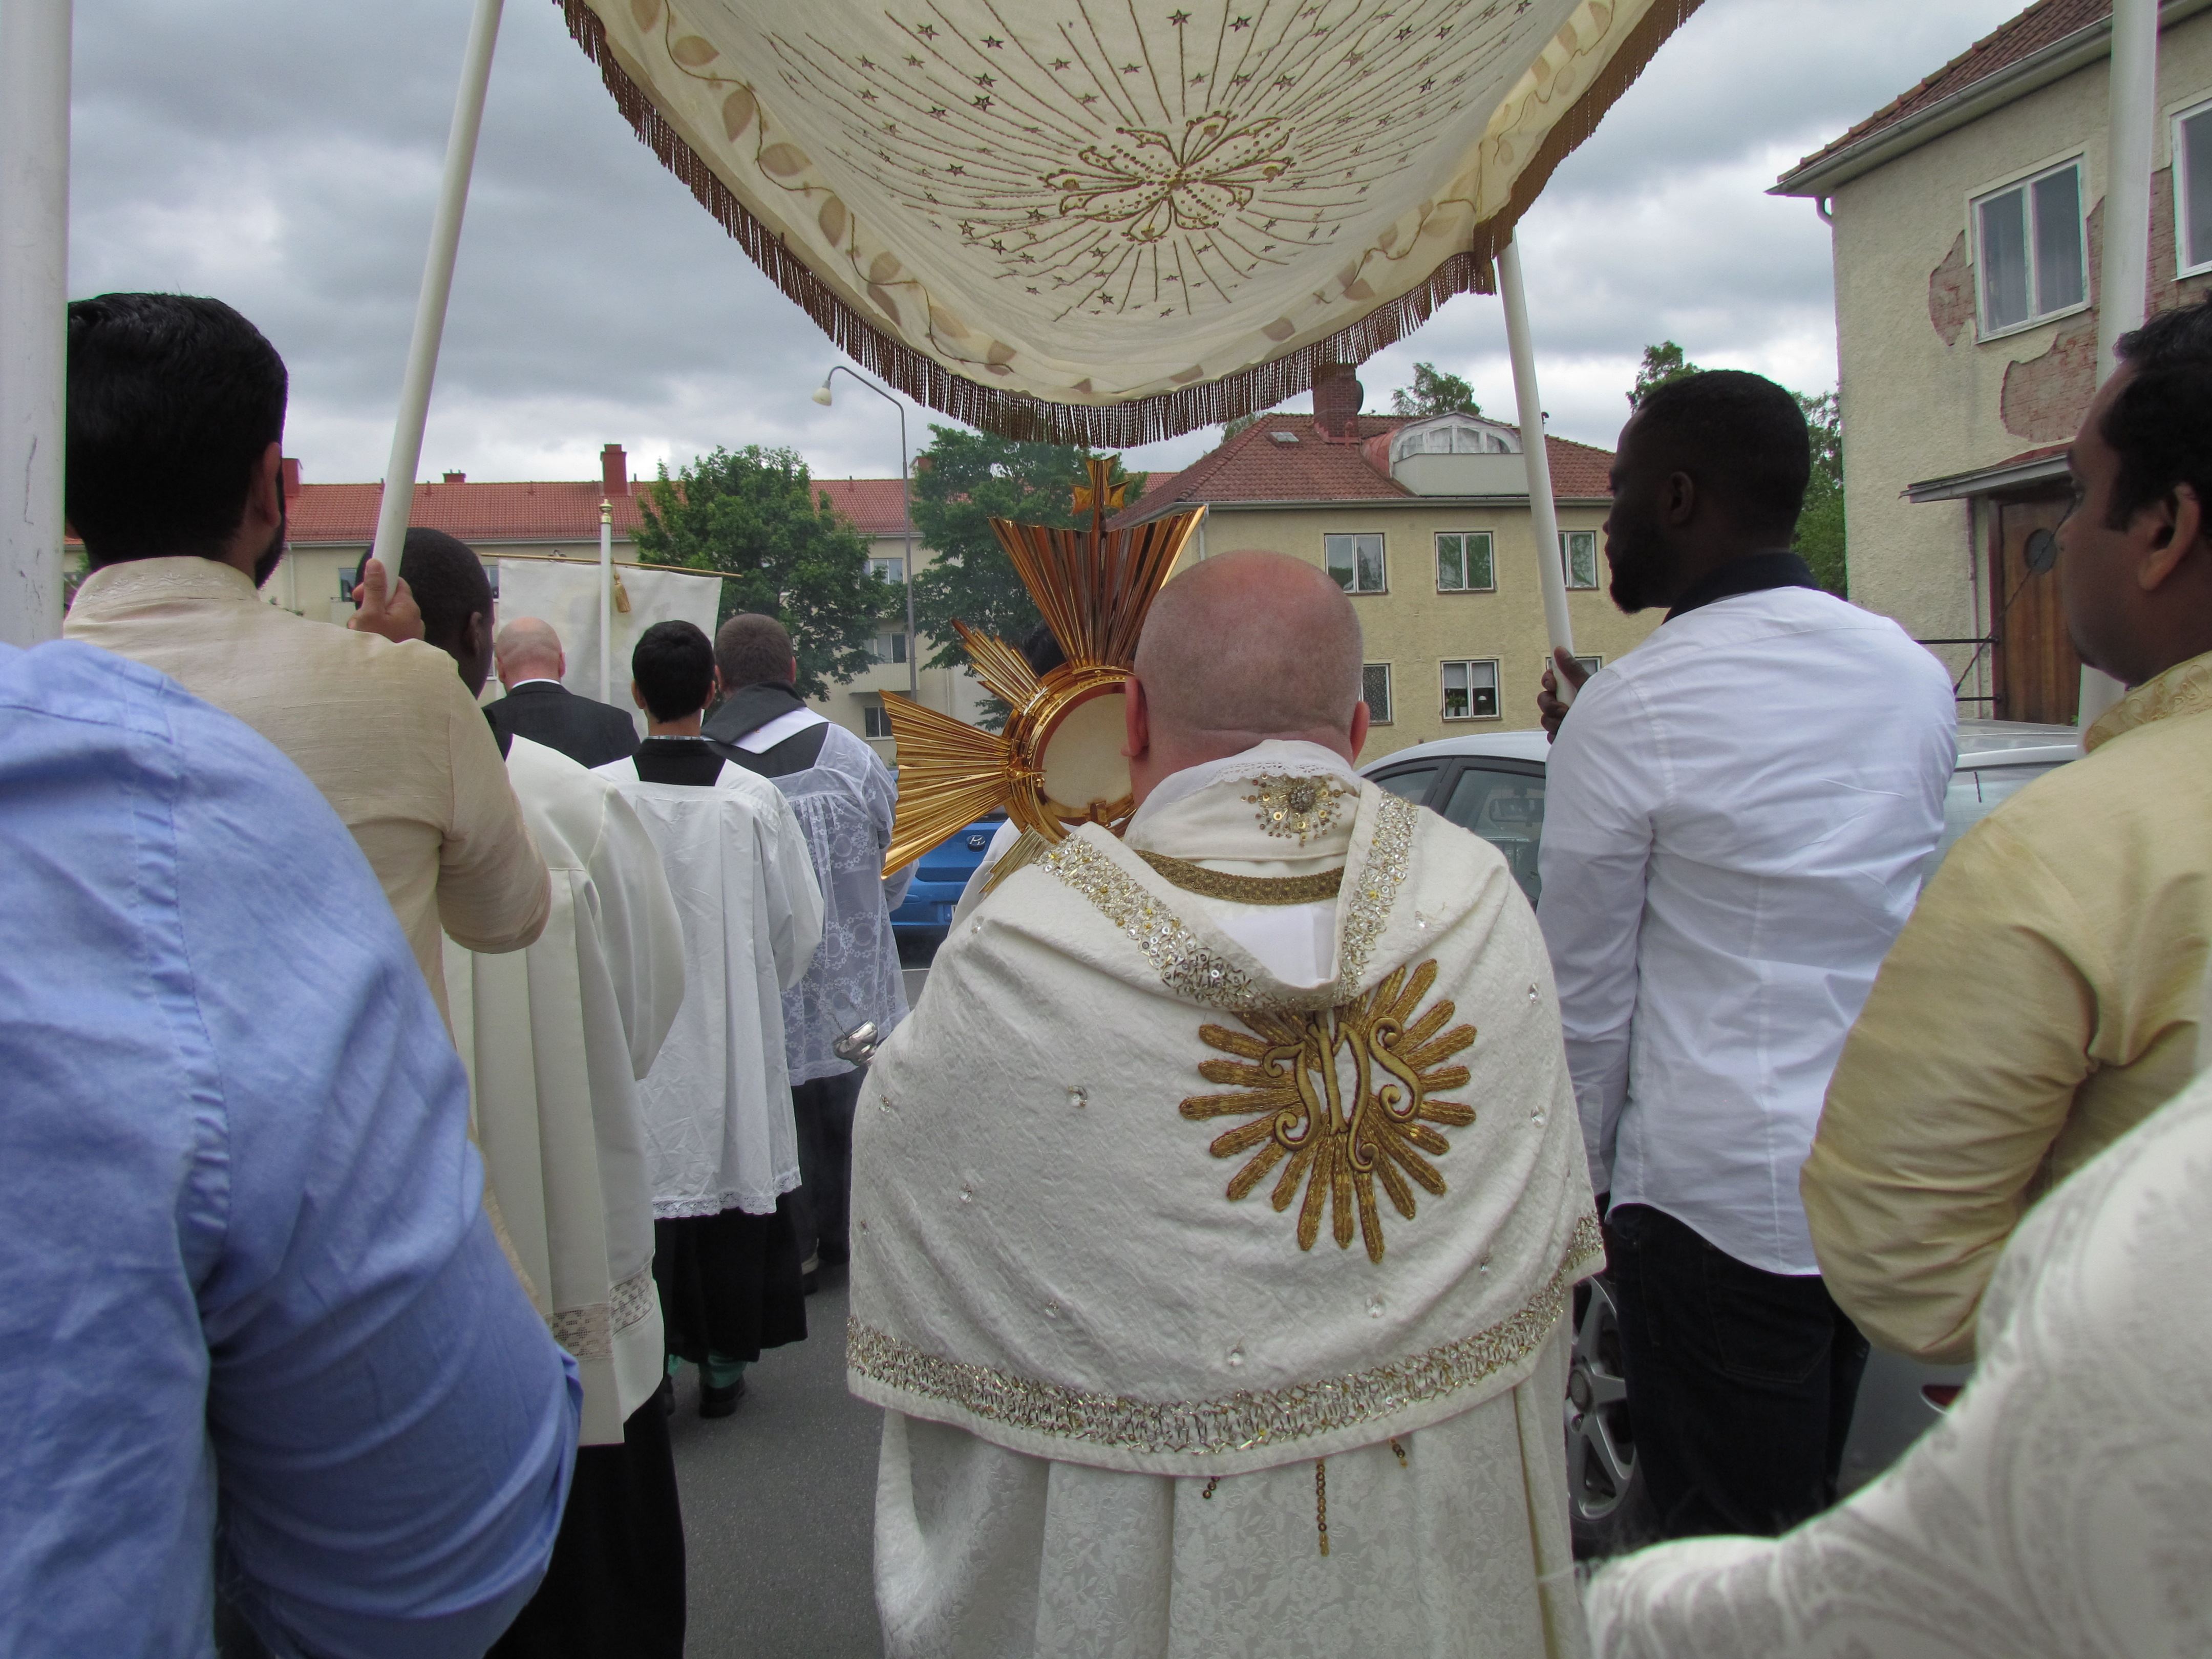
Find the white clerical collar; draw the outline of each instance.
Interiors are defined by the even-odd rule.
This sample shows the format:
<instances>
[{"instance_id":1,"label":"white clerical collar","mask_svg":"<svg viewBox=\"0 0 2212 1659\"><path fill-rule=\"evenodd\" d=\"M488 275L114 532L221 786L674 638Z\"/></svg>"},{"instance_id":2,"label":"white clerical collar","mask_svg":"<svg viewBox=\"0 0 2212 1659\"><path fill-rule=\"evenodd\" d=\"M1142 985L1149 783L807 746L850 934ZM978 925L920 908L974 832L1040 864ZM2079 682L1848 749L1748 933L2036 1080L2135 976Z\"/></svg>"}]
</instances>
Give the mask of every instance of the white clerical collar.
<instances>
[{"instance_id":1,"label":"white clerical collar","mask_svg":"<svg viewBox=\"0 0 2212 1659\"><path fill-rule=\"evenodd\" d=\"M509 696L526 686L542 684L561 685L564 683L559 678L552 677L535 677L516 681L506 687Z\"/></svg>"},{"instance_id":2,"label":"white clerical collar","mask_svg":"<svg viewBox=\"0 0 2212 1659\"><path fill-rule=\"evenodd\" d=\"M801 708L769 720L738 738L735 746L749 753L762 753L812 726L828 724L825 717L811 709Z\"/></svg>"},{"instance_id":3,"label":"white clerical collar","mask_svg":"<svg viewBox=\"0 0 2212 1659\"><path fill-rule=\"evenodd\" d=\"M1133 816L1124 834L1136 832L1151 814L1187 799L1223 779L1264 772L1307 775L1326 775L1343 781L1356 793L1363 781L1342 757L1322 745L1301 740L1269 739L1238 754L1183 769L1160 781Z\"/></svg>"}]
</instances>

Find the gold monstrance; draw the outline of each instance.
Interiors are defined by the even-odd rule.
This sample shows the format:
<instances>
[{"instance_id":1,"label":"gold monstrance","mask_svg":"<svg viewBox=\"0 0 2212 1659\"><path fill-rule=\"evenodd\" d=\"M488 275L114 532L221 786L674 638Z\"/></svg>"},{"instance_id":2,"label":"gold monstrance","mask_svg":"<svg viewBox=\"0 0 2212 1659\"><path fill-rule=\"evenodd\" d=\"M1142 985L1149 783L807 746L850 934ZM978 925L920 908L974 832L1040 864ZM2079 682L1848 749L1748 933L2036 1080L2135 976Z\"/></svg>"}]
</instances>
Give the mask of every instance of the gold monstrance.
<instances>
[{"instance_id":1,"label":"gold monstrance","mask_svg":"<svg viewBox=\"0 0 2212 1659\"><path fill-rule=\"evenodd\" d=\"M1012 710L1002 733L995 735L888 691L881 695L896 743L899 763L897 807L884 873L902 868L987 812L1000 808L1037 844L1057 842L1073 825L1096 821L1119 833L1133 809L1127 763L1121 754L1124 690L1146 615L1206 509L1171 514L1129 529L1107 530L1105 514L1121 505L1122 489L1109 486L1109 459L1089 460L1090 485L1074 491L1075 509L1091 514L1086 529L1069 530L993 520L991 525L1067 660L1039 678L1015 646L956 621L953 624L981 680Z\"/></svg>"}]
</instances>

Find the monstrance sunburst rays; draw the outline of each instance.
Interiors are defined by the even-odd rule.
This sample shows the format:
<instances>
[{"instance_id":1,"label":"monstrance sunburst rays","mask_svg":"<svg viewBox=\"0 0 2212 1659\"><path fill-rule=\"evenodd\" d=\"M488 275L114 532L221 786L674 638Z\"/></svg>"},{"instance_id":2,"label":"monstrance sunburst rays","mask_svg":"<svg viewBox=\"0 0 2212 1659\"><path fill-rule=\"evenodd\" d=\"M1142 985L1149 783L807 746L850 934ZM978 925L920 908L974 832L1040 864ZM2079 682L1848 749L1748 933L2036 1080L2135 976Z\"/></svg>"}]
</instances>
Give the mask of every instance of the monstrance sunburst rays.
<instances>
[{"instance_id":1,"label":"monstrance sunburst rays","mask_svg":"<svg viewBox=\"0 0 2212 1659\"><path fill-rule=\"evenodd\" d=\"M1231 1202L1245 1198L1280 1164L1270 1201L1279 1213L1304 1189L1296 1233L1301 1249L1312 1249L1326 1208L1333 1210L1334 1237L1340 1248L1349 1248L1356 1223L1371 1262L1382 1261L1385 1243L1374 1189L1378 1182L1402 1218L1415 1216L1414 1184L1439 1197L1447 1190L1443 1175L1430 1160L1447 1153L1450 1145L1435 1127L1465 1127L1476 1120L1473 1108L1435 1097L1470 1081L1465 1065L1447 1063L1477 1038L1474 1025L1450 1026L1456 1006L1441 998L1416 1016L1415 1010L1438 976L1435 961L1395 970L1365 997L1330 1010L1305 1013L1253 1012L1239 1015L1249 1033L1209 1024L1200 1032L1206 1044L1237 1058L1201 1061L1200 1075L1237 1091L1187 1097L1179 1109L1191 1121L1238 1115L1250 1120L1214 1139L1209 1149L1217 1158L1253 1154L1226 1185Z\"/></svg>"},{"instance_id":2,"label":"monstrance sunburst rays","mask_svg":"<svg viewBox=\"0 0 2212 1659\"><path fill-rule=\"evenodd\" d=\"M1121 490L1108 483L1111 461L1095 458L1088 462L1090 484L1075 491L1075 507L1091 511L1090 525L1076 531L993 520L993 528L1066 658L1066 664L1038 677L1013 645L957 622L953 624L982 684L1012 709L1002 734L994 734L887 691L882 698L898 747L898 803L885 873L901 869L989 810L1003 808L1024 832L1048 843L1062 839L1071 824L1097 821L1118 830L1132 810L1125 763L1119 755L1118 696L1130 671L1146 614L1204 514L1204 508L1170 514L1130 529L1108 530L1104 516L1121 503Z\"/></svg>"}]
</instances>

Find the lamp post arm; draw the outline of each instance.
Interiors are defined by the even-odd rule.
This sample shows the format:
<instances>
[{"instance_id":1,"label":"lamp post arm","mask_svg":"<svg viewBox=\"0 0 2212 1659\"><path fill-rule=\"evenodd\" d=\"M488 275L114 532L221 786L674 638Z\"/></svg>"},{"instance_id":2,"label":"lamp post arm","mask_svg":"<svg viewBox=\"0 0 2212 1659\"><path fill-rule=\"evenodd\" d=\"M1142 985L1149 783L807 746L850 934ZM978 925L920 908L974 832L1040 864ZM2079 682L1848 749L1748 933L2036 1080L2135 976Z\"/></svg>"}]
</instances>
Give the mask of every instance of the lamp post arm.
<instances>
[{"instance_id":1,"label":"lamp post arm","mask_svg":"<svg viewBox=\"0 0 2212 1659\"><path fill-rule=\"evenodd\" d=\"M888 391L843 364L837 364L825 375L824 386L839 372L891 403L899 418L904 550L902 573L905 592L906 638L909 672L909 696L919 702L918 649L914 592L913 533L907 427L903 404Z\"/></svg>"}]
</instances>

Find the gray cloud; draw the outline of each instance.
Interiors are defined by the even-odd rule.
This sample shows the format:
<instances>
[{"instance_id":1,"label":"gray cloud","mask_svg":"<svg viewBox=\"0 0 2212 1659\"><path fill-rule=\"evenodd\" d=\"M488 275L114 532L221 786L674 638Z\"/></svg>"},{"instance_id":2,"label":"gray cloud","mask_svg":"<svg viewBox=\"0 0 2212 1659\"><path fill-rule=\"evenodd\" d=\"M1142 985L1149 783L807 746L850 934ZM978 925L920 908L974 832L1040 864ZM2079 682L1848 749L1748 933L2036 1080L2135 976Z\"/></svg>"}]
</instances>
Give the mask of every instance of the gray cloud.
<instances>
[{"instance_id":1,"label":"gray cloud","mask_svg":"<svg viewBox=\"0 0 2212 1659\"><path fill-rule=\"evenodd\" d=\"M77 0L71 292L144 288L218 294L256 319L287 357L294 387L288 443L314 481L380 476L470 9L459 0L381 0L374 6L302 5L293 0ZM589 477L602 441L622 441L645 469L720 444L790 443L823 476L883 475L896 465L896 422L878 398L845 389L828 410L808 397L837 354L634 138L547 0L508 0L422 459L424 476L458 467L477 477ZM1700 362L1756 368L1809 391L1833 383L1833 327L1826 232L1807 204L1764 196L1777 173L1905 89L2016 9L2014 0L1709 0L1554 181L1522 228L1545 398L1555 432L1609 442L1642 345L1673 337ZM1468 295L1361 371L1375 408L1425 359L1469 376L1487 408L1509 415L1513 403L1497 301ZM1214 434L1200 433L1131 453L1134 466L1174 466L1203 453ZM918 448L936 414L908 404L908 435Z\"/></svg>"}]
</instances>

